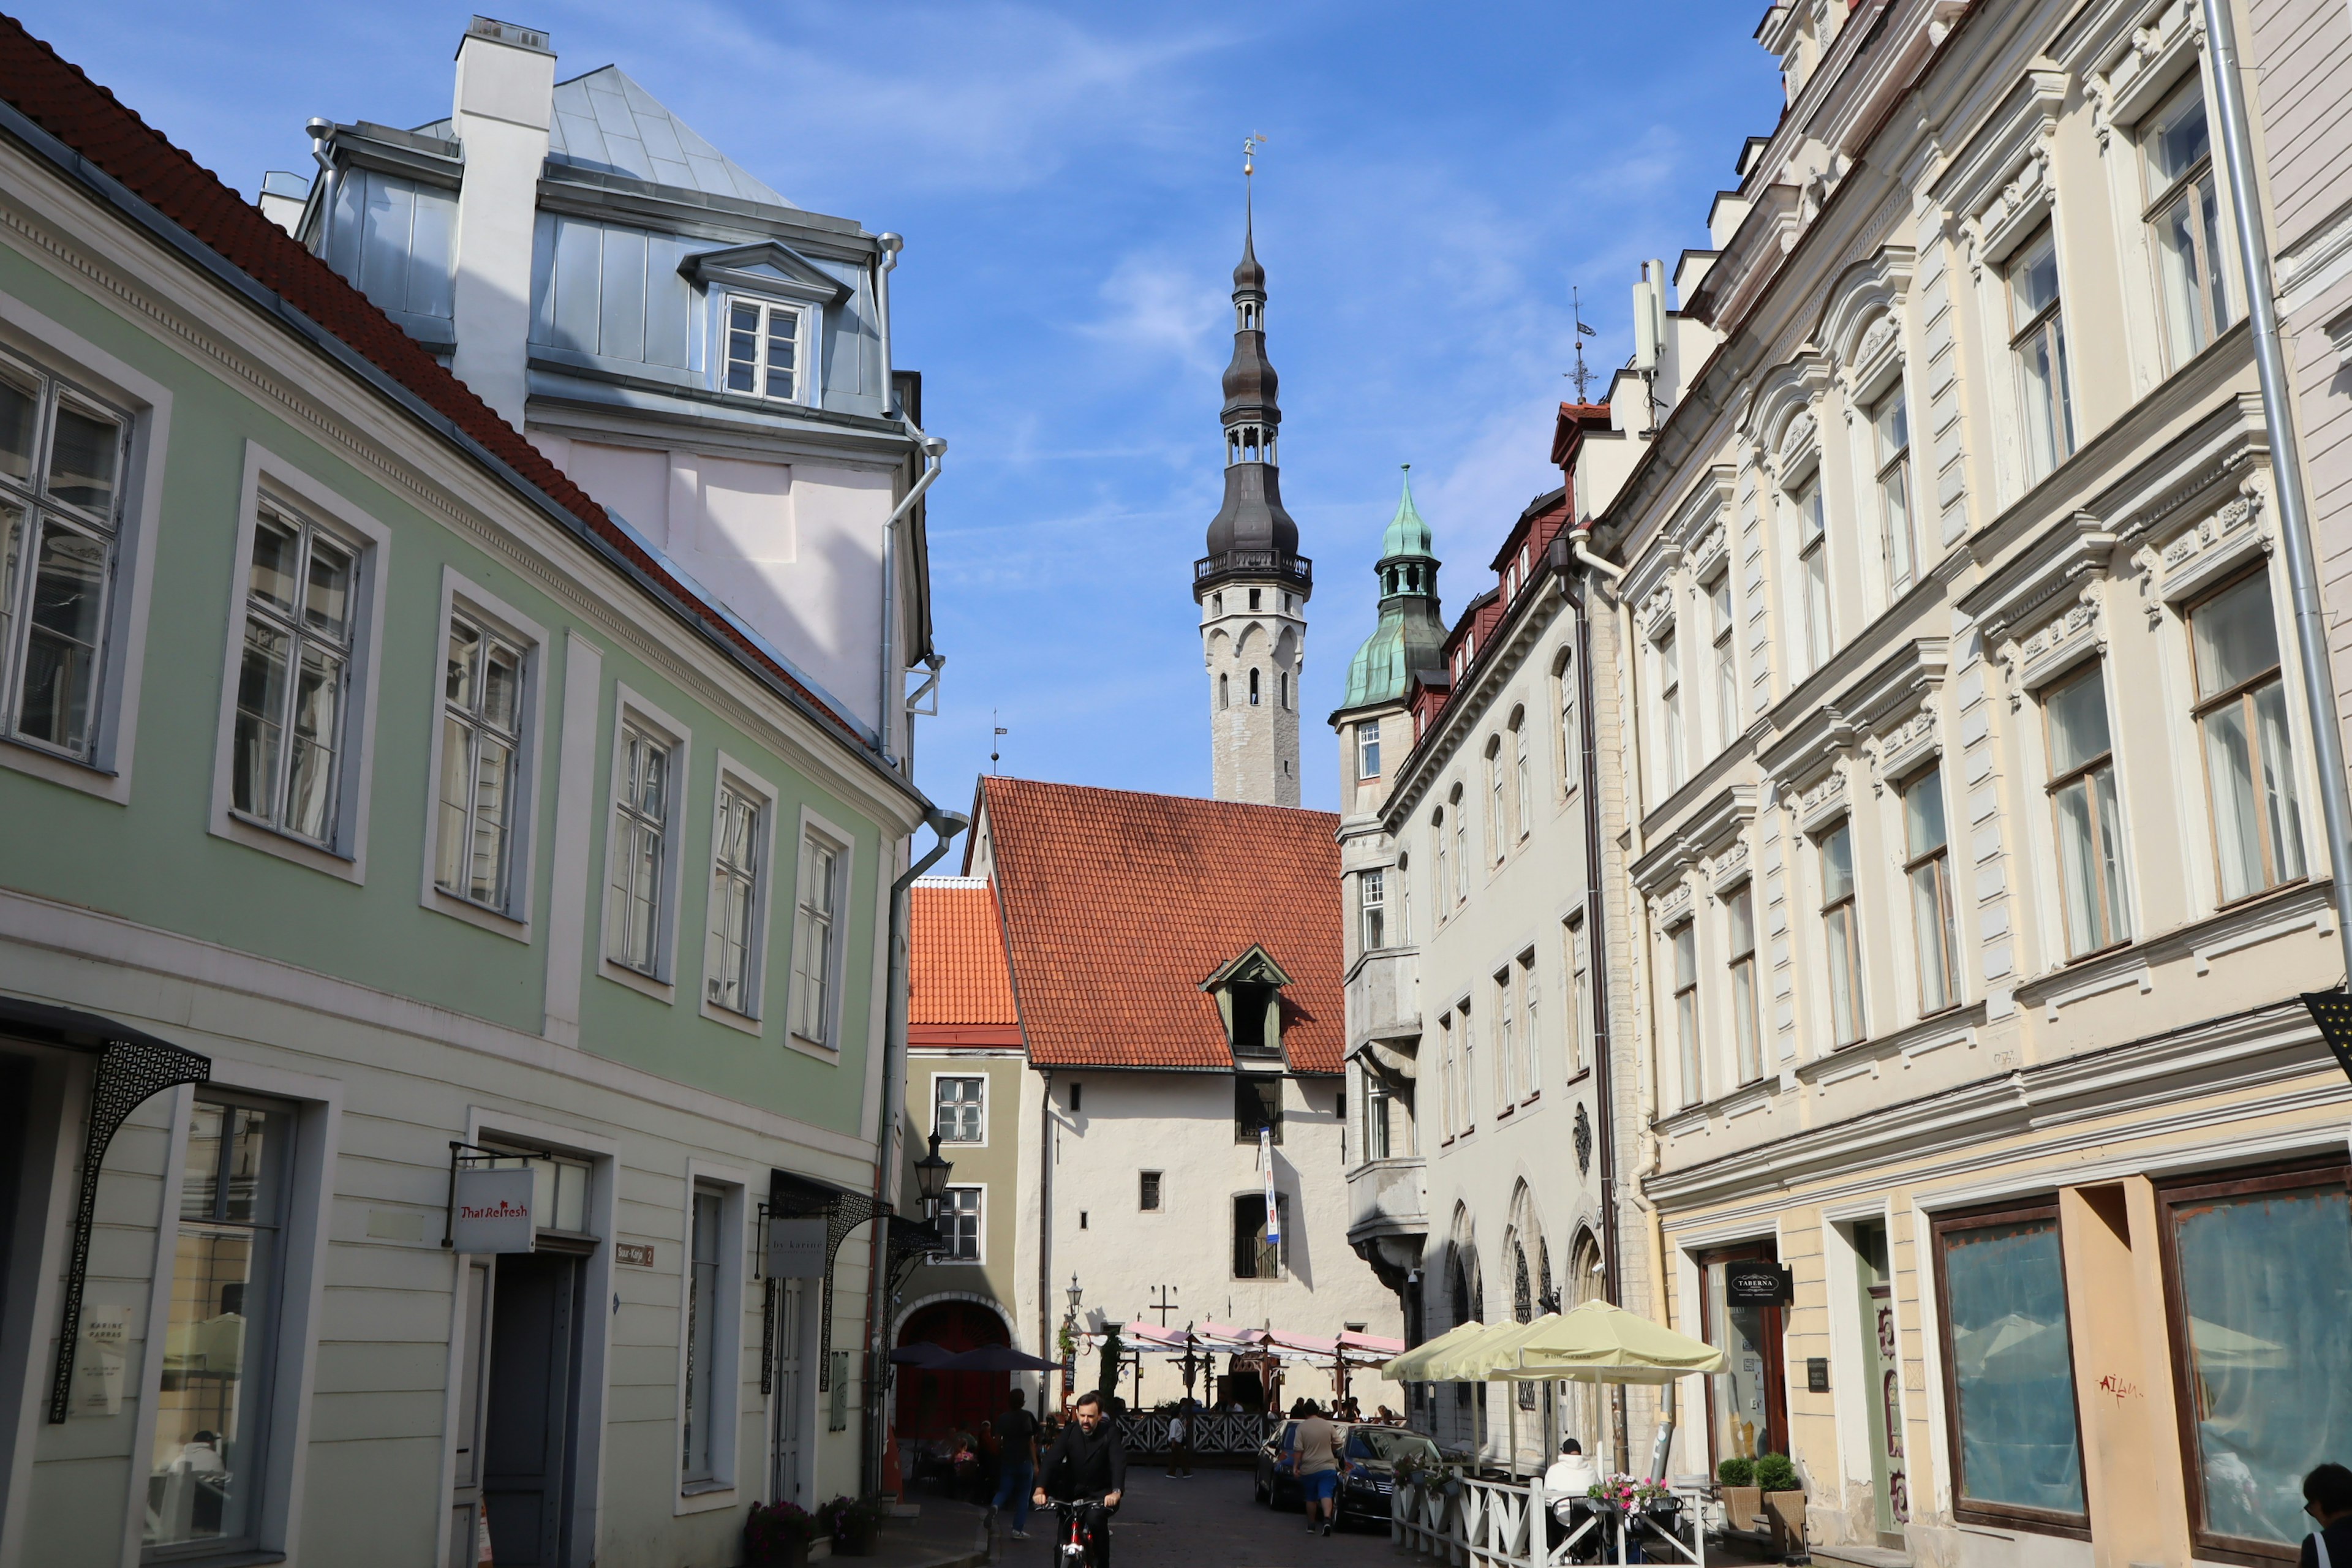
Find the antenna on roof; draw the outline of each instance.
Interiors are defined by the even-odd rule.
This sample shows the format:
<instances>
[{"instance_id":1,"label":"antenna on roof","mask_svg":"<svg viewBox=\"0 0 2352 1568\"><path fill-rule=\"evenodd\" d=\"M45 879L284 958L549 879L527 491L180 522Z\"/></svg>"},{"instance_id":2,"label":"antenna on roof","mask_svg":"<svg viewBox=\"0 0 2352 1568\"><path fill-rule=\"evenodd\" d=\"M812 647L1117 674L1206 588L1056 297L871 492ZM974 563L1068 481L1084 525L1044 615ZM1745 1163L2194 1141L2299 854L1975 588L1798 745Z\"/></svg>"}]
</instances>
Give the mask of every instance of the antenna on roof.
<instances>
[{"instance_id":1,"label":"antenna on roof","mask_svg":"<svg viewBox=\"0 0 2352 1568\"><path fill-rule=\"evenodd\" d=\"M992 722L998 716L998 710L992 709L992 733L993 737L1003 737L1009 733L1008 728L997 725ZM992 770L1001 774L1001 768L997 765L1001 760L1000 754L992 739L991 755Z\"/></svg>"},{"instance_id":2,"label":"antenna on roof","mask_svg":"<svg viewBox=\"0 0 2352 1568\"><path fill-rule=\"evenodd\" d=\"M1575 351L1575 367L1571 372L1562 373L1575 383L1579 404L1588 403L1588 384L1591 374L1584 362L1581 340L1585 337L1598 337L1595 329L1582 322L1580 315L1580 291L1572 286L1571 294L1575 332L1573 341Z\"/></svg>"}]
</instances>

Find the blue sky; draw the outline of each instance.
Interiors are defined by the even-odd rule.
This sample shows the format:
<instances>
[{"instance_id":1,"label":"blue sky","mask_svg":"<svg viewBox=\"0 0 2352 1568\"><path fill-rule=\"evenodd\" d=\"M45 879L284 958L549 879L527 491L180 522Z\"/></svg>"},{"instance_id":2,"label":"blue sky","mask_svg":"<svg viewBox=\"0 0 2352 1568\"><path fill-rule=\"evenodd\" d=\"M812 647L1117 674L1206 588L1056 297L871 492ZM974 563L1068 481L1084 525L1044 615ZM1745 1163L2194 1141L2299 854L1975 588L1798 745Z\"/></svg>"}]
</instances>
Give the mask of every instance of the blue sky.
<instances>
[{"instance_id":1,"label":"blue sky","mask_svg":"<svg viewBox=\"0 0 2352 1568\"><path fill-rule=\"evenodd\" d=\"M1007 773L1190 795L1208 792L1207 699L1188 581L1221 491L1218 377L1232 343L1227 293L1241 232L1240 141L1258 132L1257 249L1269 272L1269 353L1282 375L1284 495L1317 566L1303 695L1305 804L1336 805L1337 747L1323 722L1374 612L1370 565L1406 461L1438 542L1449 613L1476 589L1500 535L1528 500L1559 482L1547 462L1551 409L1569 386L1570 287L1580 285L1599 363L1623 356L1629 287L1640 259L1704 244L1704 214L1745 136L1769 130L1780 96L1773 62L1752 39L1759 0L1411 5L1390 0L1142 6L905 0L887 4L500 0L508 19L551 30L563 77L616 62L692 126L798 204L908 236L893 294L898 362L926 374L926 423L952 446L929 510L939 645L949 656L940 719L920 721L919 779L943 805L964 805L1000 722ZM26 25L247 195L267 168L306 169L306 118L415 124L446 115L465 5L30 2Z\"/></svg>"}]
</instances>

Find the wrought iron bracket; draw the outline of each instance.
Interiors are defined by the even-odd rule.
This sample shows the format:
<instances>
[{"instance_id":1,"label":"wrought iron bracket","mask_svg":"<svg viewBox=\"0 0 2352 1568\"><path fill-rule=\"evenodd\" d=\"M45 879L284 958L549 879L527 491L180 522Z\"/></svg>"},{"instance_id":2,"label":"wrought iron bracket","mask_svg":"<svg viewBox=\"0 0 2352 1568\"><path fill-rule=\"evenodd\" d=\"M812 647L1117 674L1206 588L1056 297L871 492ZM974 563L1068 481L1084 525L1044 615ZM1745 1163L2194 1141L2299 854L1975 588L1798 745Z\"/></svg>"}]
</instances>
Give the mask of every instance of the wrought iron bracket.
<instances>
[{"instance_id":1,"label":"wrought iron bracket","mask_svg":"<svg viewBox=\"0 0 2352 1568\"><path fill-rule=\"evenodd\" d=\"M865 1194L826 1185L782 1172L772 1172L769 1209L770 1218L823 1218L826 1221L824 1268L820 1306L820 1349L817 1388L821 1392L830 1392L832 1380L831 1362L835 1264L840 1246L856 1228L891 1213L889 1206Z\"/></svg>"}]
</instances>

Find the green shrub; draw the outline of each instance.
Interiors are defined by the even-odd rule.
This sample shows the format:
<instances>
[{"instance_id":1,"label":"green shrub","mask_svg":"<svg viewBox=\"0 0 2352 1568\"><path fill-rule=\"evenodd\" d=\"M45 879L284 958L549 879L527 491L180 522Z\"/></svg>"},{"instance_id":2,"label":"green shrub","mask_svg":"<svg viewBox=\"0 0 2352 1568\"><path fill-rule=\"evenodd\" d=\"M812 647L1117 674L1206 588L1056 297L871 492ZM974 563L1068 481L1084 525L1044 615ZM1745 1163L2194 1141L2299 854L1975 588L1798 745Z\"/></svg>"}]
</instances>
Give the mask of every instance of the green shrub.
<instances>
[{"instance_id":1,"label":"green shrub","mask_svg":"<svg viewBox=\"0 0 2352 1568\"><path fill-rule=\"evenodd\" d=\"M1768 1453L1758 1458L1755 1462L1756 1485L1767 1491L1790 1491L1801 1489L1801 1484L1793 1463L1786 1454Z\"/></svg>"},{"instance_id":2,"label":"green shrub","mask_svg":"<svg viewBox=\"0 0 2352 1568\"><path fill-rule=\"evenodd\" d=\"M1724 1487L1748 1487L1755 1485L1756 1462L1748 1458L1734 1456L1722 1460L1718 1466L1717 1479Z\"/></svg>"}]
</instances>

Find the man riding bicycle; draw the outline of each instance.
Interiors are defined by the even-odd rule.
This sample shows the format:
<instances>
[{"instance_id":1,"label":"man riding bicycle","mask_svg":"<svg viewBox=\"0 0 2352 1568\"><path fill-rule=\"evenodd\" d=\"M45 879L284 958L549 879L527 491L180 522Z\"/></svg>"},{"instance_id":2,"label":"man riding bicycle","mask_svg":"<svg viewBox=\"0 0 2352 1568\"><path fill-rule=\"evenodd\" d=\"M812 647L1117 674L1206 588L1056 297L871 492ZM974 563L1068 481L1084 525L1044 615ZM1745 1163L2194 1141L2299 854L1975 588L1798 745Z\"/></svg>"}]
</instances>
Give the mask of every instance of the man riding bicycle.
<instances>
[{"instance_id":1,"label":"man riding bicycle","mask_svg":"<svg viewBox=\"0 0 2352 1568\"><path fill-rule=\"evenodd\" d=\"M1126 1458L1120 1438L1105 1415L1101 1395L1090 1391L1077 1397L1075 1424L1065 1428L1041 1463L1033 1502L1043 1508L1050 1497L1072 1507L1088 1541L1087 1568L1108 1568L1109 1558L1109 1516L1119 1507L1125 1481Z\"/></svg>"}]
</instances>

